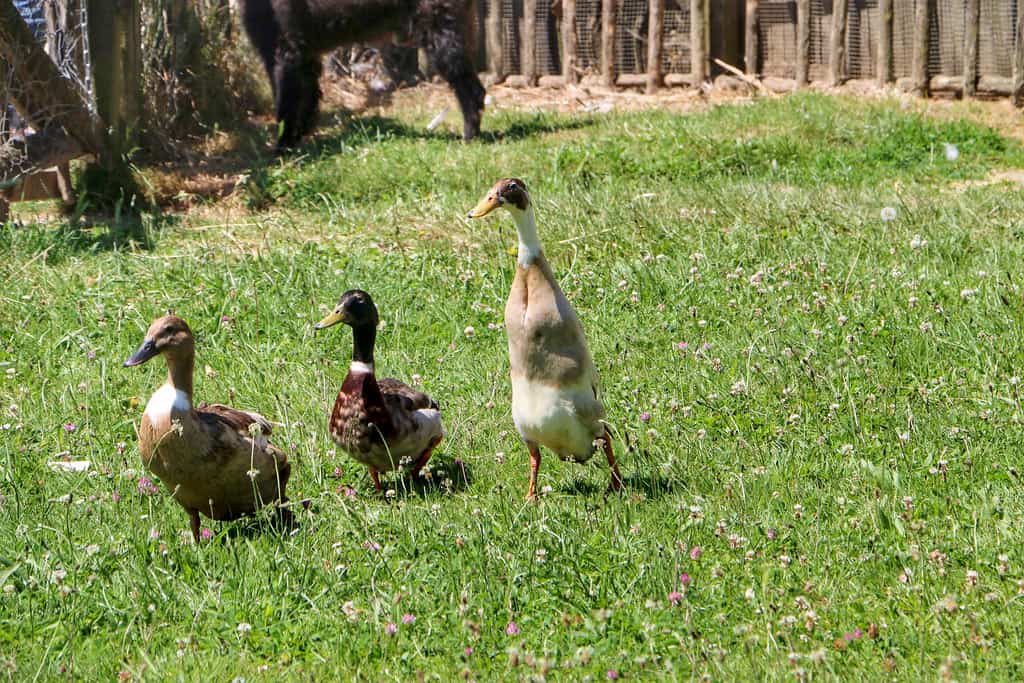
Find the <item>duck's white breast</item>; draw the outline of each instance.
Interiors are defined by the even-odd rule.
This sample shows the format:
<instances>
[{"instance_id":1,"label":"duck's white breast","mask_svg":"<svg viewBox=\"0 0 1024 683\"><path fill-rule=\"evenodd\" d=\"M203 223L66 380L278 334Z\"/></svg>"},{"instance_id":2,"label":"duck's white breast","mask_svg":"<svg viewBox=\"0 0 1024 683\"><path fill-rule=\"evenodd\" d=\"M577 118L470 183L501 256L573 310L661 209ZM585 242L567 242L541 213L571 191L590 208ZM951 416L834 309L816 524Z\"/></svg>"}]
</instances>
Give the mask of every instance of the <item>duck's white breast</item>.
<instances>
[{"instance_id":1,"label":"duck's white breast","mask_svg":"<svg viewBox=\"0 0 1024 683\"><path fill-rule=\"evenodd\" d=\"M593 403L593 390L588 386L570 386L556 387L549 384L530 381L524 378L513 378L513 402L512 409L513 419L520 434L525 440L536 442L550 449L564 459L571 459L581 462L586 461L592 453L596 426L586 423L578 411L578 406Z\"/></svg>"},{"instance_id":2,"label":"duck's white breast","mask_svg":"<svg viewBox=\"0 0 1024 683\"><path fill-rule=\"evenodd\" d=\"M188 396L185 392L176 389L169 384L165 384L156 392L151 397L144 411L154 425L169 421L173 411L186 412L190 410L191 406Z\"/></svg>"}]
</instances>

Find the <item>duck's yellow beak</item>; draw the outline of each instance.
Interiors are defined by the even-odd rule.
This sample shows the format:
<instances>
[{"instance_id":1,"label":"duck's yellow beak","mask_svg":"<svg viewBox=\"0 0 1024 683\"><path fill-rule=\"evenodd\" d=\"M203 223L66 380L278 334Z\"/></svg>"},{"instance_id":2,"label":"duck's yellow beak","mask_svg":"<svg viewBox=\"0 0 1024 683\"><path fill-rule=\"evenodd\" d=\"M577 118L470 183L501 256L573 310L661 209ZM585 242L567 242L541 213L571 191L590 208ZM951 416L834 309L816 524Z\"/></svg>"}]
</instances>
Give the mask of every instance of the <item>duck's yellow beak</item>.
<instances>
[{"instance_id":1,"label":"duck's yellow beak","mask_svg":"<svg viewBox=\"0 0 1024 683\"><path fill-rule=\"evenodd\" d=\"M491 192L478 202L478 203L468 214L468 218L480 218L486 216L501 205L502 203L497 192Z\"/></svg>"},{"instance_id":2,"label":"duck's yellow beak","mask_svg":"<svg viewBox=\"0 0 1024 683\"><path fill-rule=\"evenodd\" d=\"M345 317L343 312L333 311L320 321L314 325L314 329L319 330L328 328L339 323L344 322Z\"/></svg>"}]
</instances>

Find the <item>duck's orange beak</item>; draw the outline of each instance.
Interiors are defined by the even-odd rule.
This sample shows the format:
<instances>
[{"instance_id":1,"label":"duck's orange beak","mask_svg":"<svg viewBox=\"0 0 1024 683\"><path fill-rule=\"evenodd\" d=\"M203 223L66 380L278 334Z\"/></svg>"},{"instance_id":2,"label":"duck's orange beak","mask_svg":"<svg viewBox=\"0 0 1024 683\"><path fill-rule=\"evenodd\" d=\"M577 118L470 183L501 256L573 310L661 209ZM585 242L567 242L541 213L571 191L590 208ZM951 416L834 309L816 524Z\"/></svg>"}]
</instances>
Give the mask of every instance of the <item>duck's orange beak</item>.
<instances>
[{"instance_id":1,"label":"duck's orange beak","mask_svg":"<svg viewBox=\"0 0 1024 683\"><path fill-rule=\"evenodd\" d=\"M478 202L478 203L468 214L468 218L481 218L487 215L500 206L503 202L497 192L491 192Z\"/></svg>"}]
</instances>

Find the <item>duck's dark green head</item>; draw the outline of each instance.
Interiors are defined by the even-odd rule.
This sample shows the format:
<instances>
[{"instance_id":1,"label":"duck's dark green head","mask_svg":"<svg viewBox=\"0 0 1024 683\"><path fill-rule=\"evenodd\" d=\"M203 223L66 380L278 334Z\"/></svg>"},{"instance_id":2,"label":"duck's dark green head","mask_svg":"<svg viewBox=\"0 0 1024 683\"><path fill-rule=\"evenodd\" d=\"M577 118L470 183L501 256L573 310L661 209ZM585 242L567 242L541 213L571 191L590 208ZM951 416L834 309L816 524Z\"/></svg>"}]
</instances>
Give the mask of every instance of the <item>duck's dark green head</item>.
<instances>
[{"instance_id":1,"label":"duck's dark green head","mask_svg":"<svg viewBox=\"0 0 1024 683\"><path fill-rule=\"evenodd\" d=\"M371 297L367 292L360 290L349 290L341 296L334 310L314 326L316 330L324 329L340 323L344 323L353 327L369 327L375 329L379 321L378 311Z\"/></svg>"}]
</instances>

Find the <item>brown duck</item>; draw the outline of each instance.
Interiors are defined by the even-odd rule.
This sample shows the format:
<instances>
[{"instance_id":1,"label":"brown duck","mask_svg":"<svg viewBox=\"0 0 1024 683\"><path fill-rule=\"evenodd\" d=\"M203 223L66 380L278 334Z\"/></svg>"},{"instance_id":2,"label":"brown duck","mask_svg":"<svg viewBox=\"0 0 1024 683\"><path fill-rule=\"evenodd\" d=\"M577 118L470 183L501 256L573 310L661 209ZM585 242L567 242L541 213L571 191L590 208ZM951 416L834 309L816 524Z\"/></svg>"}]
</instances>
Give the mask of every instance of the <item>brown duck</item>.
<instances>
[{"instance_id":1,"label":"brown duck","mask_svg":"<svg viewBox=\"0 0 1024 683\"><path fill-rule=\"evenodd\" d=\"M564 460L586 462L599 446L604 450L611 472L610 490L619 491L622 484L605 421L605 410L600 399L599 379L578 317L562 291L544 254L538 238L533 208L524 181L512 178L498 181L470 213L469 218L482 218L500 206L509 211L515 221L519 242L516 272L505 310L505 324L508 340L512 389L512 413L514 422L529 451L531 468L527 499L536 499L537 479L541 459L539 446L545 446Z\"/></svg>"},{"instance_id":2,"label":"brown duck","mask_svg":"<svg viewBox=\"0 0 1024 683\"><path fill-rule=\"evenodd\" d=\"M352 327L354 346L349 371L337 396L329 423L329 431L333 441L354 459L367 466L376 490L381 491L379 473L412 466L411 472L415 477L431 457L432 451L445 436L438 404L428 396L395 379L376 379L373 353L379 317L377 309L369 294L360 290L350 290L342 295L335 309L315 326L318 331L342 322Z\"/></svg>"},{"instance_id":3,"label":"brown duck","mask_svg":"<svg viewBox=\"0 0 1024 683\"><path fill-rule=\"evenodd\" d=\"M189 326L179 317L171 315L154 320L137 352L124 362L125 367L138 366L161 353L165 358L168 374L165 382L150 399L144 411L138 433L143 464L168 487L173 497L190 514L193 537L199 541L200 513L214 520L228 521L252 513L270 503L286 503L285 490L290 474L290 466L284 453L267 441L272 426L263 416L217 404L204 404L193 408L194 339ZM287 508L278 507L279 516L286 521L291 517Z\"/></svg>"}]
</instances>

